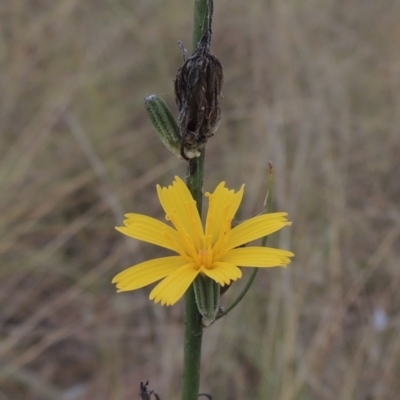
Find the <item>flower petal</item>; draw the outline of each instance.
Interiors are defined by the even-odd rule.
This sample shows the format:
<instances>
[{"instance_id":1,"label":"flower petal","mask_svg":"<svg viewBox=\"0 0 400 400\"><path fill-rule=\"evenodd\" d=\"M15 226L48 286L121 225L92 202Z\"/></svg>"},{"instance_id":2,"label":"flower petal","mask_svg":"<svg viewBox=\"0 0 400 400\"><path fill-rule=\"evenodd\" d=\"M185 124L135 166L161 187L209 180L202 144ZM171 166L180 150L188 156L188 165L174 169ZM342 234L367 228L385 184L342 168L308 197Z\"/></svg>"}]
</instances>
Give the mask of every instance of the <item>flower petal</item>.
<instances>
[{"instance_id":1,"label":"flower petal","mask_svg":"<svg viewBox=\"0 0 400 400\"><path fill-rule=\"evenodd\" d=\"M179 242L179 237L176 231L166 224L153 218L144 215L131 213L124 215L128 218L124 221L125 227L116 227L116 230L130 237L160 246L169 249L179 252L178 250L167 236L174 238Z\"/></svg>"},{"instance_id":2,"label":"flower petal","mask_svg":"<svg viewBox=\"0 0 400 400\"><path fill-rule=\"evenodd\" d=\"M229 216L231 219L232 220L236 213L241 203L243 197L244 191L244 184L243 184L238 192L233 195L235 196L232 196L229 212Z\"/></svg>"},{"instance_id":3,"label":"flower petal","mask_svg":"<svg viewBox=\"0 0 400 400\"><path fill-rule=\"evenodd\" d=\"M292 252L284 250L266 247L248 247L246 248L238 248L229 250L225 256L223 261L225 262L244 267L264 267L285 266L291 262L290 257L295 256Z\"/></svg>"},{"instance_id":4,"label":"flower petal","mask_svg":"<svg viewBox=\"0 0 400 400\"><path fill-rule=\"evenodd\" d=\"M283 212L278 213L274 213L259 215L244 222L233 228L230 233L227 246L227 249L231 249L260 238L271 234L292 223L286 220L287 213Z\"/></svg>"},{"instance_id":5,"label":"flower petal","mask_svg":"<svg viewBox=\"0 0 400 400\"><path fill-rule=\"evenodd\" d=\"M185 183L180 178L176 176L172 186L164 187L157 186L157 190L160 202L163 208L166 213L167 219L171 220L178 232L183 228L196 245L200 246L200 239L203 235L203 229L202 224L196 205L196 203Z\"/></svg>"},{"instance_id":6,"label":"flower petal","mask_svg":"<svg viewBox=\"0 0 400 400\"><path fill-rule=\"evenodd\" d=\"M185 264L171 274L167 277L152 290L150 294L150 300L154 300L155 303L161 302L161 305L167 305L167 306L175 304L184 294L196 277L200 271L192 264Z\"/></svg>"},{"instance_id":7,"label":"flower petal","mask_svg":"<svg viewBox=\"0 0 400 400\"><path fill-rule=\"evenodd\" d=\"M221 235L225 234L231 227L232 220L237 211L242 199L244 190L244 184L236 194L233 190L226 189L225 182L221 182L217 187L213 193L206 193L206 196L209 197L209 205L206 222L205 233L207 235L211 235L213 239L213 243L215 243Z\"/></svg>"},{"instance_id":8,"label":"flower petal","mask_svg":"<svg viewBox=\"0 0 400 400\"><path fill-rule=\"evenodd\" d=\"M222 286L224 286L232 281L234 281L242 277L242 273L240 269L235 265L230 263L222 262L215 262L212 269L202 268L202 272L210 278L212 279Z\"/></svg>"},{"instance_id":9,"label":"flower petal","mask_svg":"<svg viewBox=\"0 0 400 400\"><path fill-rule=\"evenodd\" d=\"M171 274L185 264L185 260L179 256L170 256L172 257L167 257L149 260L126 269L118 274L113 278L112 283L115 283L119 292L124 291L128 291L138 289L148 285L166 277L167 275Z\"/></svg>"}]
</instances>

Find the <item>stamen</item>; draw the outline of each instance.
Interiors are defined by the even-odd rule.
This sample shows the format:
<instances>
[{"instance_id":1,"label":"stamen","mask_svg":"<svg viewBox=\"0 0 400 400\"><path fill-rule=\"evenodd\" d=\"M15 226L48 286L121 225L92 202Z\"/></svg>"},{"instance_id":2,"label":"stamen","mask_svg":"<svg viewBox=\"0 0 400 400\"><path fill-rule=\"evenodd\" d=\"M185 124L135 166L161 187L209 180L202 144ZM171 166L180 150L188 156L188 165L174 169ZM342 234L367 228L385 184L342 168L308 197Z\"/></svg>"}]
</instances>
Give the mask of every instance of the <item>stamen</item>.
<instances>
[{"instance_id":1,"label":"stamen","mask_svg":"<svg viewBox=\"0 0 400 400\"><path fill-rule=\"evenodd\" d=\"M164 235L175 248L176 250L179 254L181 256L188 262L192 262L193 261L192 257L191 257L187 254L186 250L180 241L176 241L174 237L168 233L169 232L165 229L163 233Z\"/></svg>"},{"instance_id":2,"label":"stamen","mask_svg":"<svg viewBox=\"0 0 400 400\"><path fill-rule=\"evenodd\" d=\"M190 237L186 231L186 230L181 231L183 232L179 232L179 234L184 243L184 247L186 251L192 258L192 262L198 262L198 251Z\"/></svg>"},{"instance_id":3,"label":"stamen","mask_svg":"<svg viewBox=\"0 0 400 400\"><path fill-rule=\"evenodd\" d=\"M206 262L207 256L207 251L206 249L202 249L198 252L199 264L198 262L199 267L207 267L207 260Z\"/></svg>"},{"instance_id":4,"label":"stamen","mask_svg":"<svg viewBox=\"0 0 400 400\"><path fill-rule=\"evenodd\" d=\"M198 258L197 253L197 249L193 242L191 236L189 235L177 214L175 208L170 215L171 220L175 227L182 241L177 248L183 249L184 254L192 258L191 261L196 262Z\"/></svg>"},{"instance_id":5,"label":"stamen","mask_svg":"<svg viewBox=\"0 0 400 400\"><path fill-rule=\"evenodd\" d=\"M168 216L167 214L167 219L172 222L172 223L175 227L177 231L178 231L183 228L183 227L180 221L179 217L177 217L177 214L176 209L172 209L170 214Z\"/></svg>"},{"instance_id":6,"label":"stamen","mask_svg":"<svg viewBox=\"0 0 400 400\"><path fill-rule=\"evenodd\" d=\"M206 265L208 269L212 264L213 258L212 239L212 235L207 235L205 238L205 242L206 254L207 258L206 259Z\"/></svg>"},{"instance_id":7,"label":"stamen","mask_svg":"<svg viewBox=\"0 0 400 400\"><path fill-rule=\"evenodd\" d=\"M216 262L222 260L226 252L227 242L227 235L220 235L212 250L213 254L213 262Z\"/></svg>"}]
</instances>

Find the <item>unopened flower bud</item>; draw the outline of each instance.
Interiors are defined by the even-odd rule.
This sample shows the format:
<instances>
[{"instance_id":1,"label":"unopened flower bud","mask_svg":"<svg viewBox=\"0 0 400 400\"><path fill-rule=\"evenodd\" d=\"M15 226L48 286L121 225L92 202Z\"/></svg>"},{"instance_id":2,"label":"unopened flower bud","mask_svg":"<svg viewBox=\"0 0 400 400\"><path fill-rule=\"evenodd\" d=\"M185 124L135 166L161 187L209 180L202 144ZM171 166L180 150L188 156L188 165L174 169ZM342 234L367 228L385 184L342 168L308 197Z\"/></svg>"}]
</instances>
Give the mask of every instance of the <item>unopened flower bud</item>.
<instances>
[{"instance_id":1,"label":"unopened flower bud","mask_svg":"<svg viewBox=\"0 0 400 400\"><path fill-rule=\"evenodd\" d=\"M145 107L150 120L157 134L166 147L172 152L179 157L181 157L180 153L181 147L181 138L178 124L169 108L162 98L156 95L150 95L145 100Z\"/></svg>"},{"instance_id":2,"label":"unopened flower bud","mask_svg":"<svg viewBox=\"0 0 400 400\"><path fill-rule=\"evenodd\" d=\"M219 310L220 298L220 285L212 279L206 276L198 275L194 281L193 285L195 296L197 306L200 313L203 317L203 325L208 326L215 321L215 318Z\"/></svg>"}]
</instances>

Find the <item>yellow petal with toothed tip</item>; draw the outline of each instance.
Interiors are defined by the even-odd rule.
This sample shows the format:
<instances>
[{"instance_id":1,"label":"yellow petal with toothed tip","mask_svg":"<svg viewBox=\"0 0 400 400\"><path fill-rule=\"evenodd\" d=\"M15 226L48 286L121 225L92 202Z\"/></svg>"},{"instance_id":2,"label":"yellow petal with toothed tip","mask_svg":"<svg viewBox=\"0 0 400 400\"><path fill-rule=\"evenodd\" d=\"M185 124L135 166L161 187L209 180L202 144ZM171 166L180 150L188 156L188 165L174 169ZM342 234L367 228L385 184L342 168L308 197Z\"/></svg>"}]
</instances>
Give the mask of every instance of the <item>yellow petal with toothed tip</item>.
<instances>
[{"instance_id":1,"label":"yellow petal with toothed tip","mask_svg":"<svg viewBox=\"0 0 400 400\"><path fill-rule=\"evenodd\" d=\"M196 244L199 242L200 238L203 234L203 229L200 217L196 207L196 203L186 185L179 177L176 176L172 186L166 187L161 187L157 184L157 190L160 202L166 214L179 232L181 225Z\"/></svg>"},{"instance_id":2,"label":"yellow petal with toothed tip","mask_svg":"<svg viewBox=\"0 0 400 400\"><path fill-rule=\"evenodd\" d=\"M194 280L200 271L192 264L187 264L182 266L174 272L169 275L160 283L154 288L150 294L150 300L154 300L155 303L161 302L161 305L165 305L169 306L174 304L182 297Z\"/></svg>"},{"instance_id":3,"label":"yellow petal with toothed tip","mask_svg":"<svg viewBox=\"0 0 400 400\"><path fill-rule=\"evenodd\" d=\"M112 283L115 283L119 291L126 291L138 289L160 280L177 270L185 264L185 260L179 256L170 256L172 257L167 257L150 260L131 267L119 273L113 278Z\"/></svg>"},{"instance_id":4,"label":"yellow petal with toothed tip","mask_svg":"<svg viewBox=\"0 0 400 400\"><path fill-rule=\"evenodd\" d=\"M233 228L230 233L227 246L227 249L232 249L260 238L271 234L283 228L292 224L286 219L287 213L281 212L278 213L273 213L260 215L252 218Z\"/></svg>"},{"instance_id":5,"label":"yellow petal with toothed tip","mask_svg":"<svg viewBox=\"0 0 400 400\"><path fill-rule=\"evenodd\" d=\"M266 267L285 266L291 262L290 257L295 256L292 252L280 249L265 247L249 247L245 248L238 248L229 250L222 261L244 267Z\"/></svg>"},{"instance_id":6,"label":"yellow petal with toothed tip","mask_svg":"<svg viewBox=\"0 0 400 400\"><path fill-rule=\"evenodd\" d=\"M209 207L207 215L205 231L207 235L212 235L214 244L218 240L219 236L225 234L231 227L232 220L237 211L242 199L244 190L244 184L236 194L233 190L226 189L225 182L221 182L217 187L213 193L207 193L206 196L209 197Z\"/></svg>"},{"instance_id":7,"label":"yellow petal with toothed tip","mask_svg":"<svg viewBox=\"0 0 400 400\"><path fill-rule=\"evenodd\" d=\"M167 237L168 235L179 242L180 240L178 234L174 229L162 222L150 217L143 215L130 213L132 214L126 214L127 219L124 221L125 227L116 227L115 229L124 234L135 239L140 240L160 246L171 250L178 251L171 241Z\"/></svg>"},{"instance_id":8,"label":"yellow petal with toothed tip","mask_svg":"<svg viewBox=\"0 0 400 400\"><path fill-rule=\"evenodd\" d=\"M241 203L243 198L244 190L245 185L243 184L238 192L233 195L232 198L230 206L230 212L229 216L231 220L232 220L236 213Z\"/></svg>"}]
</instances>

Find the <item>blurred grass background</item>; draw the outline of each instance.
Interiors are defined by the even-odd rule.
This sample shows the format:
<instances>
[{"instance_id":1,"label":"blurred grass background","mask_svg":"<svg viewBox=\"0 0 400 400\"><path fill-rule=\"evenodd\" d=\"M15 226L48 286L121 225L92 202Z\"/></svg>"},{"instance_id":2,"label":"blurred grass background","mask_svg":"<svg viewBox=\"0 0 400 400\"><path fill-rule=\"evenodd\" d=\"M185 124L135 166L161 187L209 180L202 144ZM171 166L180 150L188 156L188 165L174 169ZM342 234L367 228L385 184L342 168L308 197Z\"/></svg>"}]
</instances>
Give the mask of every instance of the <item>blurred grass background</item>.
<instances>
[{"instance_id":1,"label":"blurred grass background","mask_svg":"<svg viewBox=\"0 0 400 400\"><path fill-rule=\"evenodd\" d=\"M274 269L259 273L251 292L235 311L206 331L204 340L202 390L213 395L213 399L345 400L400 399L400 3L395 0L372 1L354 0L288 0L216 1L212 50L224 66L223 115L219 131L207 146L205 190L212 190L221 179L235 189L246 183L245 198L237 220L260 213L266 192L268 159L275 166L275 209L289 211L293 226L270 241L297 254L288 270ZM182 368L182 302L170 309L148 302L149 289L117 295L109 280L121 270L140 261L167 253L152 246L126 239L113 229L122 222L124 211L163 217L156 195L155 184L170 184L174 175L185 176L185 164L163 148L145 115L143 97L157 92L175 109L172 80L182 61L178 39L190 47L193 5L191 1L119 0L5 0L0 3L0 213L0 400L25 400L138 399L139 381L148 379L162 400L179 399ZM233 286L223 298L227 304L243 286L244 280Z\"/></svg>"}]
</instances>

